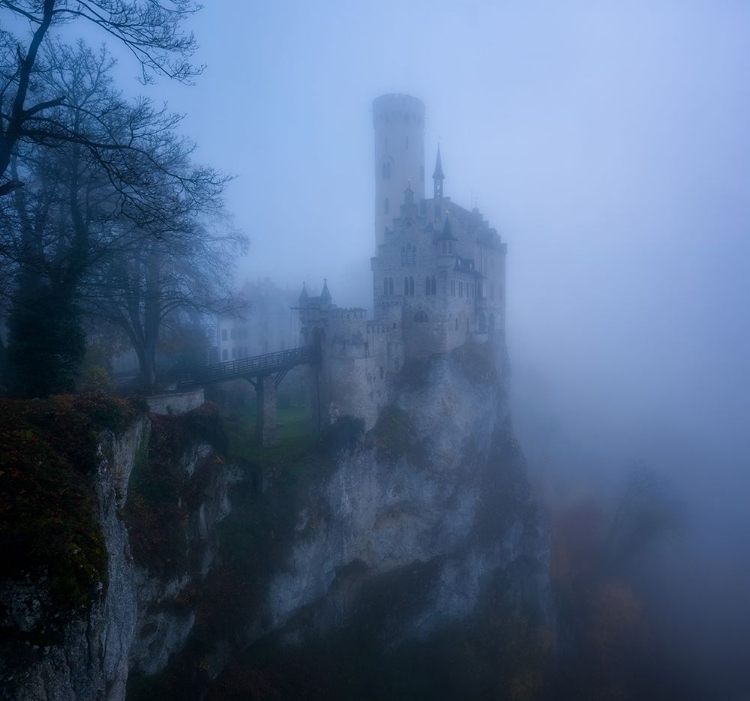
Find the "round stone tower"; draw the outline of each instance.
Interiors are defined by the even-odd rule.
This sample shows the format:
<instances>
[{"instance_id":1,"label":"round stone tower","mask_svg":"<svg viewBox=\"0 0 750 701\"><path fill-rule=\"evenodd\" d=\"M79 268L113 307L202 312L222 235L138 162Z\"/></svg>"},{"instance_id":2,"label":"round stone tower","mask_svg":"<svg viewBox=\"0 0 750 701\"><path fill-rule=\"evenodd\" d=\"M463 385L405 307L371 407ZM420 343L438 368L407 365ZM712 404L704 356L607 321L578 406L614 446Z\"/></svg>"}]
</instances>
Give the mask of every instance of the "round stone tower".
<instances>
[{"instance_id":1,"label":"round stone tower","mask_svg":"<svg viewBox=\"0 0 750 701\"><path fill-rule=\"evenodd\" d=\"M390 94L375 98L373 104L373 119L375 134L375 209L376 247L384 242L385 228L392 229L394 218L399 216L405 190L410 182L417 203L424 198L424 103L418 99L407 95Z\"/></svg>"}]
</instances>

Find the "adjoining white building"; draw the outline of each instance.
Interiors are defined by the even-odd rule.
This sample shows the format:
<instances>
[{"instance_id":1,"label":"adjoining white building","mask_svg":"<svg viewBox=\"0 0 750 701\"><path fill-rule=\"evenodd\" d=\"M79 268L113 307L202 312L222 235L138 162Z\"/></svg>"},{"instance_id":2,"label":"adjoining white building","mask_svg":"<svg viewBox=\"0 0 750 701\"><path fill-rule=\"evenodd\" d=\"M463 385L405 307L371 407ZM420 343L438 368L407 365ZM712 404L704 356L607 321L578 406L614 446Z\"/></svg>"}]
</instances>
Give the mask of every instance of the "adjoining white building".
<instances>
[{"instance_id":1,"label":"adjoining white building","mask_svg":"<svg viewBox=\"0 0 750 701\"><path fill-rule=\"evenodd\" d=\"M236 313L220 316L217 321L216 337L217 361L222 362L293 348L299 345L300 324L298 312L292 308L298 306L296 293L278 288L270 278L266 277L261 281L245 283L238 295L240 304Z\"/></svg>"}]
</instances>

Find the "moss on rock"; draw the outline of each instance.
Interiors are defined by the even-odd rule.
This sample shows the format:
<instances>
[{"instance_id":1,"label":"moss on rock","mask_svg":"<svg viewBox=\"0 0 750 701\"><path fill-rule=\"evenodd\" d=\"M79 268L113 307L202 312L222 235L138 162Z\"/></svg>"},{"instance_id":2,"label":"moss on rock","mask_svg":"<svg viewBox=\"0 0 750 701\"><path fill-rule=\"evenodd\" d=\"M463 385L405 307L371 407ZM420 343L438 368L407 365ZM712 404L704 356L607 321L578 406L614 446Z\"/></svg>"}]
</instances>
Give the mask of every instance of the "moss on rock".
<instances>
[{"instance_id":1,"label":"moss on rock","mask_svg":"<svg viewBox=\"0 0 750 701\"><path fill-rule=\"evenodd\" d=\"M98 518L94 471L100 460L99 439L102 428L120 433L143 409L137 401L113 399L102 395L58 396L45 400L0 400L0 581L43 581L48 596L42 596L49 608L40 619L47 620L88 603L107 580L107 555L104 537Z\"/></svg>"}]
</instances>

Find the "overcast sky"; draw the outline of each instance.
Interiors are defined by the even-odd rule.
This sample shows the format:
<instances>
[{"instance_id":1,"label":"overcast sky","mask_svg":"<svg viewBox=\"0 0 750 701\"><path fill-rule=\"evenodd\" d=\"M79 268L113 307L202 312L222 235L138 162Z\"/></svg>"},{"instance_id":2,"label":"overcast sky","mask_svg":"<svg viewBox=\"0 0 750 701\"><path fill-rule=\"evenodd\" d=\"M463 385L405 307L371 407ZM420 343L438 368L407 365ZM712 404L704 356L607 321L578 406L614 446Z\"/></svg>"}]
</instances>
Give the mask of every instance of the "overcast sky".
<instances>
[{"instance_id":1,"label":"overcast sky","mask_svg":"<svg viewBox=\"0 0 750 701\"><path fill-rule=\"evenodd\" d=\"M467 208L473 199L508 244L508 339L518 387L531 391L575 433L619 453L668 460L671 448L712 457L711 471L744 475L750 453L749 284L746 270L750 259L750 12L749 2L493 2L212 0L194 23L207 69L194 88L159 84L149 92L186 116L185 129L199 144L198 158L237 176L227 202L252 243L241 277L268 277L297 290L304 279L315 289L326 276L336 304L372 308L369 257L374 251L374 189L372 99L386 92L406 92L425 101L427 173L440 135L447 194Z\"/></svg>"}]
</instances>

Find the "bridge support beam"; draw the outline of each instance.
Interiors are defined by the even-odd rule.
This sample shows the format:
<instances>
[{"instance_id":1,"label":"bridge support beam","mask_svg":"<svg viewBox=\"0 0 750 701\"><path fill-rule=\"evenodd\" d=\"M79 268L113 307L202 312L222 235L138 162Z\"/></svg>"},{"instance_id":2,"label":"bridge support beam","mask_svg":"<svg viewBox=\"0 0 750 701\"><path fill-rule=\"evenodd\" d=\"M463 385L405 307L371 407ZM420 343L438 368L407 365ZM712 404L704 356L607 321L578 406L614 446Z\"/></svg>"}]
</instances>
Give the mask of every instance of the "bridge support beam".
<instances>
[{"instance_id":1,"label":"bridge support beam","mask_svg":"<svg viewBox=\"0 0 750 701\"><path fill-rule=\"evenodd\" d=\"M256 389L257 405L256 432L256 438L262 446L267 447L279 445L280 441L280 434L276 411L276 389L277 383L273 375L265 375L257 378L254 384Z\"/></svg>"}]
</instances>

